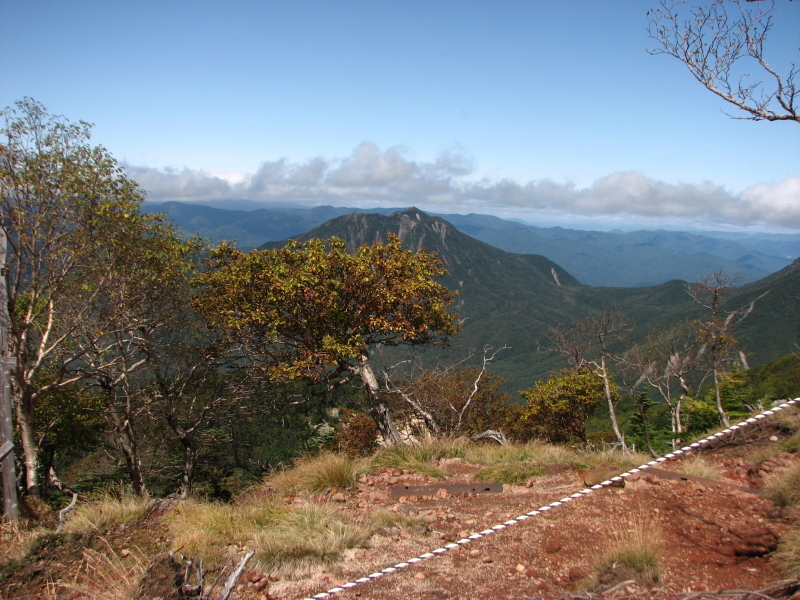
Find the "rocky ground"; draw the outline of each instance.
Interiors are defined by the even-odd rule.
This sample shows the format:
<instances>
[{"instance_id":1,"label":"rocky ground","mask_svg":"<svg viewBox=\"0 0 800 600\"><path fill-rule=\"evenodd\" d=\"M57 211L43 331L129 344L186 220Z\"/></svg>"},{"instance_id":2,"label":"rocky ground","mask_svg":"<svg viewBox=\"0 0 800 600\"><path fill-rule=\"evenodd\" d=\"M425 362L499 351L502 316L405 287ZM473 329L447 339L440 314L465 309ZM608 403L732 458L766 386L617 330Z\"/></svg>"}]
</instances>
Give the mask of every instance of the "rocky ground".
<instances>
[{"instance_id":1,"label":"rocky ground","mask_svg":"<svg viewBox=\"0 0 800 600\"><path fill-rule=\"evenodd\" d=\"M625 487L608 487L472 542L338 594L334 598L368 600L433 599L543 599L581 596L682 598L696 592L738 589L764 590L786 579L773 553L782 537L798 525L798 509L779 509L759 493L767 477L786 469L800 457L787 452L767 460L753 461L754 452L781 441L784 432L767 424L722 440L715 447L702 452L703 459L718 466L724 478L718 483L670 479L662 474L647 474L629 479ZM585 473L553 465L546 475L519 486L504 486L503 493L410 495L392 499L392 486L470 483L478 467L452 458L437 464L448 474L442 481L408 471L386 468L375 474L361 477L355 492L332 491L314 498L285 497L286 502L327 502L357 520L370 511L383 510L406 516L421 524L416 528L387 526L378 530L367 547L348 551L342 560L293 581L247 570L232 595L233 600L306 598L421 555L585 489ZM53 584L77 568L82 549L77 542L56 538L41 547L36 556L4 582L0 598L80 598L61 589L56 596ZM132 546L150 555L169 547L168 533L160 522L160 511L152 511L142 523L130 524L89 542L99 552L123 553ZM600 561L612 545L636 533L656 543L659 568L641 573L616 563L601 568ZM661 467L679 473L682 461L669 461Z\"/></svg>"}]
</instances>

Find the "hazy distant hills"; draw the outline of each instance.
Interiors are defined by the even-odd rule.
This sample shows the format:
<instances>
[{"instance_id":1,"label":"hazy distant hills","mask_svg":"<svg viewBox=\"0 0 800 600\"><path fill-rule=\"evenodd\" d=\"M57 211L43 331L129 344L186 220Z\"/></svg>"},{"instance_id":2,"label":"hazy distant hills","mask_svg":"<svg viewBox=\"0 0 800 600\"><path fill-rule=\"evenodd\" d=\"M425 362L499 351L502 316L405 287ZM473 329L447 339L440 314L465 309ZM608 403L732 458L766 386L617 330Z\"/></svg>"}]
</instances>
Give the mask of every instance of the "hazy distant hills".
<instances>
[{"instance_id":1,"label":"hazy distant hills","mask_svg":"<svg viewBox=\"0 0 800 600\"><path fill-rule=\"evenodd\" d=\"M485 215L441 215L444 219L474 238L510 252L545 256L587 285L628 287L655 285L674 279L693 281L719 269L742 274L742 282L755 281L790 264L793 258L800 256L800 234L762 234L710 233L706 235L666 231L606 232L581 231L559 228L541 228ZM360 211L356 209L325 206L310 208L257 208L257 203L227 201L226 205L241 206L246 209L232 210L212 206L177 202L145 203L143 209L150 212L163 211L188 233L196 232L212 241L235 240L242 249L251 249L269 241L280 240L299 235L334 218ZM363 213L390 215L398 209L374 209Z\"/></svg>"},{"instance_id":2,"label":"hazy distant hills","mask_svg":"<svg viewBox=\"0 0 800 600\"><path fill-rule=\"evenodd\" d=\"M728 239L684 232L662 231L607 232L570 230L559 227L541 228L482 215L443 215L447 220L466 233L480 240L511 252L542 254L561 265L585 284L628 287L655 285L674 279L693 281L720 269L733 273L741 273L743 282L755 281L790 264L800 253L800 236L741 236Z\"/></svg>"},{"instance_id":3,"label":"hazy distant hills","mask_svg":"<svg viewBox=\"0 0 800 600\"><path fill-rule=\"evenodd\" d=\"M673 281L657 286L628 288L595 287L584 285L553 261L540 255L510 253L468 236L440 217L432 217L414 208L388 215L356 213L339 216L303 234L290 237L299 241L335 236L347 241L350 247L385 239L388 231L399 235L405 247L415 250L424 247L437 253L449 271L443 283L459 291L456 309L463 324L463 331L454 336L448 348L423 350L428 359L450 364L462 359L472 350L480 351L486 345L497 347L507 344L512 348L503 353L491 369L507 379L511 390L521 389L565 364L560 358L540 351L540 347L553 327L571 324L582 317L612 308L621 311L636 323L628 335L633 344L651 330L668 328L683 319L699 315L699 310L687 293L685 282ZM793 351L800 338L800 268L798 262L760 281L742 286L732 292L728 305L737 308L766 293L738 332L753 366ZM280 247L283 241L266 243L263 247Z\"/></svg>"}]
</instances>

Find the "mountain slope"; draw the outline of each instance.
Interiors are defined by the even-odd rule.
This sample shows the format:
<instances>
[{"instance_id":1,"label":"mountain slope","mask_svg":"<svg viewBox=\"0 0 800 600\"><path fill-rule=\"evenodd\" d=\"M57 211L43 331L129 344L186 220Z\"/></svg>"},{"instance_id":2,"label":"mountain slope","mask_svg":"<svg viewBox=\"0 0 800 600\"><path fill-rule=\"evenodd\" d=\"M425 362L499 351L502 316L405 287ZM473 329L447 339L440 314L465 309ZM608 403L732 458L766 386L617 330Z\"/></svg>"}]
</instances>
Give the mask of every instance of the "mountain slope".
<instances>
[{"instance_id":1,"label":"mountain slope","mask_svg":"<svg viewBox=\"0 0 800 600\"><path fill-rule=\"evenodd\" d=\"M461 232L444 220L413 208L388 216L373 214L351 214L339 217L293 239L304 241L314 237L324 239L335 236L346 241L351 249L376 240L384 240L389 232L397 234L407 249L418 250L423 247L437 253L448 270L443 282L459 292L456 309L463 324L463 331L455 336L448 347L422 350L425 360L450 364L460 361L472 351L479 353L484 346L499 347L508 344L511 348L501 354L492 366L493 371L507 378L509 389L514 391L529 386L536 380L565 365L560 357L539 351L552 328L574 322L604 309L616 308L636 318L636 334L657 326L667 326L696 308L681 282L673 282L652 288L593 288L582 284L558 265L543 256L510 253L481 242ZM264 244L262 248L281 247L284 241Z\"/></svg>"},{"instance_id":2,"label":"mountain slope","mask_svg":"<svg viewBox=\"0 0 800 600\"><path fill-rule=\"evenodd\" d=\"M501 354L493 370L525 386L536 376L543 372L529 356L537 350L538 339L554 324L573 321L586 313L574 297L584 286L558 265L542 256L511 254L467 236L442 219L412 208L389 216L356 213L339 217L293 239L303 241L313 238L325 239L335 236L346 241L351 250L362 244L385 239L389 232L397 234L407 249L417 250L424 248L437 253L449 272L442 281L449 287L459 291L455 309L464 329L452 339L449 347L423 350L427 360L439 360L444 364L459 362L475 349L479 353L484 346L499 347L508 344L512 349ZM280 247L285 242L269 242L261 248ZM524 365L518 363L519 356L528 356Z\"/></svg>"},{"instance_id":3,"label":"mountain slope","mask_svg":"<svg viewBox=\"0 0 800 600\"><path fill-rule=\"evenodd\" d=\"M585 286L554 262L542 256L509 253L474 239L458 230L442 218L430 216L414 208L388 215L354 213L335 218L304 234L292 237L298 241L335 236L346 241L351 249L376 240L385 240L388 232L397 233L406 248L417 250L424 248L437 253L449 272L442 282L459 292L456 308L464 330L455 336L448 347L422 350L425 360L451 364L486 346L497 347L509 345L492 366L492 370L508 379L507 389L515 390L530 386L536 380L565 365L562 358L540 351L551 329L560 325L568 326L580 319L607 309L620 310L636 323L627 335L633 343L654 328L668 328L683 319L700 317L702 313L686 291L686 282L673 281L657 286L633 288L605 288ZM732 308L748 303L768 290L772 290L755 307L737 335L747 344L752 366L790 352L797 335L798 296L797 288L800 284L800 269L793 265L763 280L734 289L726 305ZM281 247L286 241L265 243L262 248Z\"/></svg>"},{"instance_id":4,"label":"mountain slope","mask_svg":"<svg viewBox=\"0 0 800 600\"><path fill-rule=\"evenodd\" d=\"M754 366L774 360L789 353L800 351L800 258L789 266L758 281L733 290L725 305L729 309L744 307L755 301L753 312L742 322L734 333L741 346L747 350L750 365Z\"/></svg>"}]
</instances>

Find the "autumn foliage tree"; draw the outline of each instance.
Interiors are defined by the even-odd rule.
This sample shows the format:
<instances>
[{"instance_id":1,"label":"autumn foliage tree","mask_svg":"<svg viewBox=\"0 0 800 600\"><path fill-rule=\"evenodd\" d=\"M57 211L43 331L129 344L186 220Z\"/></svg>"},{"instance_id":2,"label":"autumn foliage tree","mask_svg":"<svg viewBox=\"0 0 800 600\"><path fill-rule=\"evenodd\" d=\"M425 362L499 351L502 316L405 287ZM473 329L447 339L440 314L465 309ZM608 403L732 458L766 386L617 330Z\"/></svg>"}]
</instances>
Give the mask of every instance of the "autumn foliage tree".
<instances>
[{"instance_id":1,"label":"autumn foliage tree","mask_svg":"<svg viewBox=\"0 0 800 600\"><path fill-rule=\"evenodd\" d=\"M199 278L195 305L210 326L224 331L231 346L241 348L242 356L264 367L272 378L278 380L300 379L337 385L355 378L363 380L369 395L369 411L386 443L401 443L371 363L370 350L376 346L418 345L443 342L458 329L448 309L456 294L435 280L445 273L439 260L425 251L415 253L403 250L399 238L390 234L388 242L362 246L353 254L349 254L343 241L333 238L326 242L314 239L302 244L291 242L282 249L254 251L248 254L224 244L212 251L206 270Z\"/></svg>"}]
</instances>

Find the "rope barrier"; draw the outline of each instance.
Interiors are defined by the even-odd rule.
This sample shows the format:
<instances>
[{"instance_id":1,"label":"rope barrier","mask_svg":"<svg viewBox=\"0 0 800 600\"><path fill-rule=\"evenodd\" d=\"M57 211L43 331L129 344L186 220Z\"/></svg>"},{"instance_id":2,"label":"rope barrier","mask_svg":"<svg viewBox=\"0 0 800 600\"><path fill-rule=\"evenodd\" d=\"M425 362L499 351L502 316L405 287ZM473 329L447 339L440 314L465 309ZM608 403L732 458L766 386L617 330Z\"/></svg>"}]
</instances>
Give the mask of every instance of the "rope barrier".
<instances>
[{"instance_id":1,"label":"rope barrier","mask_svg":"<svg viewBox=\"0 0 800 600\"><path fill-rule=\"evenodd\" d=\"M582 490L571 495L509 520L413 558L407 560L342 585L303 599L304 600L322 600L357 586L409 567L419 562L433 558L502 530L565 504L573 500L584 497L598 490L618 482L649 467L665 462L694 451L711 442L719 439L730 433L751 425L788 407L800 402L800 398L794 398L728 428L661 457L653 460L603 482Z\"/></svg>"}]
</instances>

